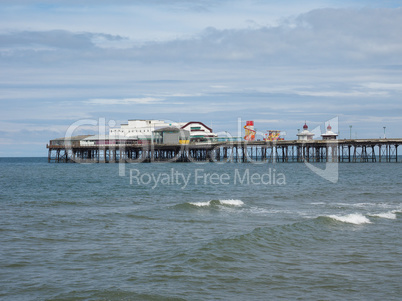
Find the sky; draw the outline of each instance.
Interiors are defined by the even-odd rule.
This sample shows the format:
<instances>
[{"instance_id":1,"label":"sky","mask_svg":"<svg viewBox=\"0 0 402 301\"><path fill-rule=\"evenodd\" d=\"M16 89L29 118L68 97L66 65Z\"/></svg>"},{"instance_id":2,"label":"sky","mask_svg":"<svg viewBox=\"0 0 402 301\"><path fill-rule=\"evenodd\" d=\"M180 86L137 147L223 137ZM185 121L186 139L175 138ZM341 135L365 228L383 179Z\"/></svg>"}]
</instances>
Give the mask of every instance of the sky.
<instances>
[{"instance_id":1,"label":"sky","mask_svg":"<svg viewBox=\"0 0 402 301\"><path fill-rule=\"evenodd\" d=\"M96 134L96 123L121 124L130 119L159 119L179 122L202 121L218 133L228 132L238 137L238 121L254 120L257 131L278 130L286 132L286 139L296 139L297 132L306 121L310 128L323 130L327 120L338 120L337 132L341 138L378 138L384 136L384 126L388 138L402 136L402 1L350 1L310 0L303 1L233 0L150 0L146 1L134 0L47 0L39 1L17 0L1 0L0 5L0 157L17 156L47 156L46 144L51 139L64 137L73 124L83 124L73 134Z\"/></svg>"}]
</instances>

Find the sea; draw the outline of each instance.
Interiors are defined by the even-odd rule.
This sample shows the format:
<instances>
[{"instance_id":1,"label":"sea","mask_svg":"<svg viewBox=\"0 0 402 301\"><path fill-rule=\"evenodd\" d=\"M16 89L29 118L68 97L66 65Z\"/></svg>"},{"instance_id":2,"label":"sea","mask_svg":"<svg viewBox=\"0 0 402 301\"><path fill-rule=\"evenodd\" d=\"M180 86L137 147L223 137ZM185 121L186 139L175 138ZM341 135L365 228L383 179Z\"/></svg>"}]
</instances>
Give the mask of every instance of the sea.
<instances>
[{"instance_id":1,"label":"sea","mask_svg":"<svg viewBox=\"0 0 402 301\"><path fill-rule=\"evenodd\" d=\"M350 163L309 165L302 163L176 163L104 164L48 163L46 158L0 158L0 300L402 300L402 163ZM336 173L331 177L325 177L327 169Z\"/></svg>"}]
</instances>

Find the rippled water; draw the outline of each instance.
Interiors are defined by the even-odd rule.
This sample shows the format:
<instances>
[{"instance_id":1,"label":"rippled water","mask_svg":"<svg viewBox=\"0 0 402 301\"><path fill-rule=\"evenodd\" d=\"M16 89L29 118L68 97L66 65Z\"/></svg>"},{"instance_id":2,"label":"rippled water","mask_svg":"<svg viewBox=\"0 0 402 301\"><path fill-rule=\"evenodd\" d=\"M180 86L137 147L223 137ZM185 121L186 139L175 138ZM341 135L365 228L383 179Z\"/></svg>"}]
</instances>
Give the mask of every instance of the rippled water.
<instances>
[{"instance_id":1,"label":"rippled water","mask_svg":"<svg viewBox=\"0 0 402 301\"><path fill-rule=\"evenodd\" d=\"M334 184L313 173L303 164L146 164L121 166L117 164L48 164L45 158L1 158L0 166L0 299L9 300L259 300L278 299L329 300L399 300L402 293L402 196L402 164L372 163L339 165L339 181ZM184 178L189 179L185 187Z\"/></svg>"}]
</instances>

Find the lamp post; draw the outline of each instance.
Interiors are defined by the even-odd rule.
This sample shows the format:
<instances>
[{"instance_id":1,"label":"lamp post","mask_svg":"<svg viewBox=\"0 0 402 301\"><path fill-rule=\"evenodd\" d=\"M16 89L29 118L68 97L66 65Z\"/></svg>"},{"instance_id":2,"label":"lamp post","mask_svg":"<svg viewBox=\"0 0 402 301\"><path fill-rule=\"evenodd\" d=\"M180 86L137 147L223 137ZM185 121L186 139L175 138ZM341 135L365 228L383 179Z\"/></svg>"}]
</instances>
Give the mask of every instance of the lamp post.
<instances>
[{"instance_id":1,"label":"lamp post","mask_svg":"<svg viewBox=\"0 0 402 301\"><path fill-rule=\"evenodd\" d=\"M348 126L350 127L350 139L352 139L352 125Z\"/></svg>"},{"instance_id":2,"label":"lamp post","mask_svg":"<svg viewBox=\"0 0 402 301\"><path fill-rule=\"evenodd\" d=\"M384 131L384 139L386 139L386 134L385 133L386 127L385 126L383 127Z\"/></svg>"}]
</instances>

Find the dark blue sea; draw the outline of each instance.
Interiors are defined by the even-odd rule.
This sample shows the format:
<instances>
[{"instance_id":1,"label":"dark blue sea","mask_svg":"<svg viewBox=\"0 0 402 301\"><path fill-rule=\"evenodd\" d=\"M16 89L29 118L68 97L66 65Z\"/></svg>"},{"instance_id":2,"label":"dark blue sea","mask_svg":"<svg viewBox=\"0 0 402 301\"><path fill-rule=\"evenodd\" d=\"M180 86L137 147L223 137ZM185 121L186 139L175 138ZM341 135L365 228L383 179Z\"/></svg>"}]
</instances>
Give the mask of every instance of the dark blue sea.
<instances>
[{"instance_id":1,"label":"dark blue sea","mask_svg":"<svg viewBox=\"0 0 402 301\"><path fill-rule=\"evenodd\" d=\"M249 163L185 163L99 164L47 163L47 158L0 158L0 300L302 300L400 300L402 295L402 163L343 163L335 166L336 176L328 179L302 163L253 164ZM326 166L322 164L315 167L325 171Z\"/></svg>"}]
</instances>

